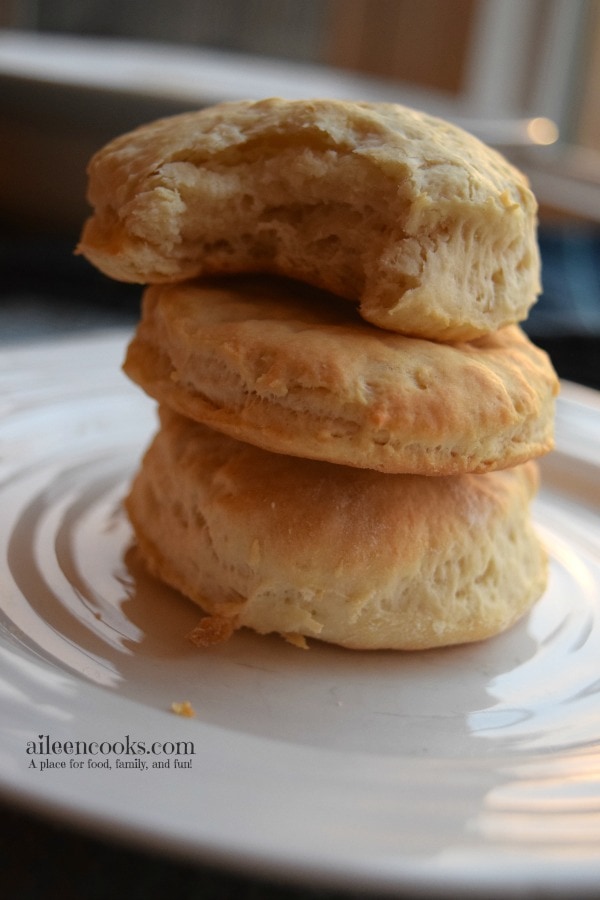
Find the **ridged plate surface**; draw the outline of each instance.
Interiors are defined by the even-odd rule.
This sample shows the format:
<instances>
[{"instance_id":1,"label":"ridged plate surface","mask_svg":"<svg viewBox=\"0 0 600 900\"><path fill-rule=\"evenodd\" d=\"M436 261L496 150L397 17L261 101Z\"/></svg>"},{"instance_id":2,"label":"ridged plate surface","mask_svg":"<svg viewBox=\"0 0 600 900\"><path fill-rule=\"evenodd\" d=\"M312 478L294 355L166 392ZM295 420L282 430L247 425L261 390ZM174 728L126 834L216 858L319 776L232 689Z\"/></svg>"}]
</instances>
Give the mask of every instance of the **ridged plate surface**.
<instances>
[{"instance_id":1,"label":"ridged plate surface","mask_svg":"<svg viewBox=\"0 0 600 900\"><path fill-rule=\"evenodd\" d=\"M543 462L543 485L533 513L552 557L549 589L530 615L510 632L486 643L418 654L356 653L316 644L306 653L278 639L238 632L229 643L201 652L184 639L198 619L197 607L150 579L137 563L120 500L155 426L154 406L119 373L126 335L119 333L2 351L0 376L0 787L6 796L90 827L201 860L315 883L395 891L493 890L510 896L525 889L592 891L600 881L600 405L594 393L565 384L558 408L557 450ZM170 704L186 700L195 707L195 719L174 716ZM65 762L65 768L40 765L44 761ZM63 749L79 741L80 754Z\"/></svg>"}]
</instances>

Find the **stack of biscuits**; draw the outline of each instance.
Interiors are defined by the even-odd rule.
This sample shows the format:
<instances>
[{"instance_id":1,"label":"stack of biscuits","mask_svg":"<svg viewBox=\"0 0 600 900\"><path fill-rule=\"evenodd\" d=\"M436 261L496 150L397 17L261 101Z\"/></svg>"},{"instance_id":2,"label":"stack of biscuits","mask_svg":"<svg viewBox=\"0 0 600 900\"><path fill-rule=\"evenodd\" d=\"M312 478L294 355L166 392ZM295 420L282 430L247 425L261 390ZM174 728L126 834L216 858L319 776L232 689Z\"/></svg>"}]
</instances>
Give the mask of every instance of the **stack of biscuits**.
<instances>
[{"instance_id":1,"label":"stack of biscuits","mask_svg":"<svg viewBox=\"0 0 600 900\"><path fill-rule=\"evenodd\" d=\"M483 639L509 628L541 596L546 584L547 557L534 530L529 506L539 484L535 459L551 449L557 378L546 355L519 328L540 291L535 200L524 177L496 152L449 123L395 104L271 99L257 102L233 102L153 122L111 142L91 159L88 195L94 210L82 233L79 251L111 278L145 284L141 321L126 354L125 373L159 403L160 427L133 482L126 504L141 556L151 572L198 603L204 611L192 638L201 646L226 639L239 627L278 633L302 647L308 637L356 649L421 649Z\"/></svg>"}]
</instances>

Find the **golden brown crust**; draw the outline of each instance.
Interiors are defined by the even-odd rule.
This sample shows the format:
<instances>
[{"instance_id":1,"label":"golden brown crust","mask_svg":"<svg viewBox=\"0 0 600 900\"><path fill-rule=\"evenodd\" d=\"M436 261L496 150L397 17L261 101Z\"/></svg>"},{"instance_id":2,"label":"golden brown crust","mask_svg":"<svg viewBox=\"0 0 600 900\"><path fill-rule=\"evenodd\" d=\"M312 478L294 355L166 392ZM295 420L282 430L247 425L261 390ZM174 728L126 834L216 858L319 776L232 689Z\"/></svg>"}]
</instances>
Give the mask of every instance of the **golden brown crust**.
<instances>
[{"instance_id":1,"label":"golden brown crust","mask_svg":"<svg viewBox=\"0 0 600 900\"><path fill-rule=\"evenodd\" d=\"M161 428L146 455L126 503L143 558L152 572L199 604L211 620L230 625L224 632L247 626L261 632L311 637L360 649L419 649L487 638L512 625L544 591L547 559L530 522L529 505L537 486L537 470L534 462L502 472L441 478L392 475L276 455L233 440L162 409Z\"/></svg>"},{"instance_id":2,"label":"golden brown crust","mask_svg":"<svg viewBox=\"0 0 600 900\"><path fill-rule=\"evenodd\" d=\"M158 121L118 138L97 153L89 167L89 199L95 210L84 229L78 250L111 277L143 283L168 282L204 275L246 272L268 272L304 280L360 304L361 314L369 321L391 331L444 340L469 339L525 318L540 289L536 227L537 205L525 178L497 153L453 125L395 104L319 100L289 101L275 98L258 102L229 103Z\"/></svg>"},{"instance_id":3,"label":"golden brown crust","mask_svg":"<svg viewBox=\"0 0 600 900\"><path fill-rule=\"evenodd\" d=\"M393 473L444 474L482 472L521 463L552 448L554 400L558 381L545 353L535 348L516 325L470 343L440 344L390 333L363 323L349 304L309 287L281 280L258 277L156 286L146 289L142 320L126 355L125 372L154 398L186 416L271 451Z\"/></svg>"}]
</instances>

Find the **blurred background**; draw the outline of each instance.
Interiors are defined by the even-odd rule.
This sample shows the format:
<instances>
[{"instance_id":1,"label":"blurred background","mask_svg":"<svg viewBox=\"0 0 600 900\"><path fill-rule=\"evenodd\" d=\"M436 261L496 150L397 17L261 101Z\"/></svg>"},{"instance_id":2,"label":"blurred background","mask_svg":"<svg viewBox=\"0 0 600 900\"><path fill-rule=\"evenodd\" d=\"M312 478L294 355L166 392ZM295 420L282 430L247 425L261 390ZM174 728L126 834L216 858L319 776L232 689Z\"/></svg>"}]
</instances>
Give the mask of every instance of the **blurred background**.
<instances>
[{"instance_id":1,"label":"blurred background","mask_svg":"<svg viewBox=\"0 0 600 900\"><path fill-rule=\"evenodd\" d=\"M29 225L77 228L84 214L85 164L92 151L111 136L152 116L228 99L277 95L330 95L405 101L464 123L487 140L504 147L530 171L542 204L553 210L594 218L600 218L600 3L596 0L197 0L0 0L0 125L2 129L1 213Z\"/></svg>"},{"instance_id":2,"label":"blurred background","mask_svg":"<svg viewBox=\"0 0 600 900\"><path fill-rule=\"evenodd\" d=\"M196 0L0 0L0 233L2 237L3 305L14 314L8 328L14 337L31 336L35 314L45 329L87 327L105 312L125 316L137 309L137 290L100 279L70 253L87 212L85 166L92 153L114 135L156 117L229 99L271 96L330 96L403 102L455 120L501 150L528 174L540 203L540 238L544 267L544 295L526 324L531 336L554 353L561 376L600 387L600 374L589 344L600 337L600 0ZM76 316L60 307L67 295L80 299ZM40 303L40 292L53 303Z\"/></svg>"}]
</instances>

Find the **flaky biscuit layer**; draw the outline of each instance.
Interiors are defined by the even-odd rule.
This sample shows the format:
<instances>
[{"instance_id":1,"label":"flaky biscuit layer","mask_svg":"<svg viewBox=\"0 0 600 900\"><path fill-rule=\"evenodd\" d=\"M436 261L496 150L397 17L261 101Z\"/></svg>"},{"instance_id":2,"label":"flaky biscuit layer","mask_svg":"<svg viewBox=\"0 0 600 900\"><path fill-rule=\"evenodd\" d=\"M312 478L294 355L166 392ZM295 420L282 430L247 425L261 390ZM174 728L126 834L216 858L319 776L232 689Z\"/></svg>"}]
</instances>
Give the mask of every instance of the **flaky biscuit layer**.
<instances>
[{"instance_id":1,"label":"flaky biscuit layer","mask_svg":"<svg viewBox=\"0 0 600 900\"><path fill-rule=\"evenodd\" d=\"M535 347L516 325L469 343L444 344L402 336L365 324L350 305L305 285L268 277L249 277L149 287L145 292L141 322L127 352L124 371L156 400L197 421L271 451L392 473L449 474L486 471L517 464L546 452L552 447L554 399L559 382L545 353Z\"/></svg>"},{"instance_id":2,"label":"flaky biscuit layer","mask_svg":"<svg viewBox=\"0 0 600 900\"><path fill-rule=\"evenodd\" d=\"M94 156L89 168L89 199L95 210L84 229L78 250L114 278L143 283L170 282L202 275L267 271L305 281L358 303L363 318L385 329L438 340L469 339L524 319L540 290L536 226L537 206L526 179L499 154L451 124L399 105L325 100L274 100L228 103L154 122L114 140Z\"/></svg>"},{"instance_id":3,"label":"flaky biscuit layer","mask_svg":"<svg viewBox=\"0 0 600 900\"><path fill-rule=\"evenodd\" d=\"M538 485L535 462L500 472L439 478L383 474L272 454L229 438L162 409L162 425L144 459L126 503L142 556L151 572L198 603L207 615L197 633L206 644L227 638L236 628L249 627L261 633L278 632L294 640L307 636L357 649L419 649L484 639L511 626L543 592L546 581L546 556L532 526L528 507Z\"/></svg>"}]
</instances>

